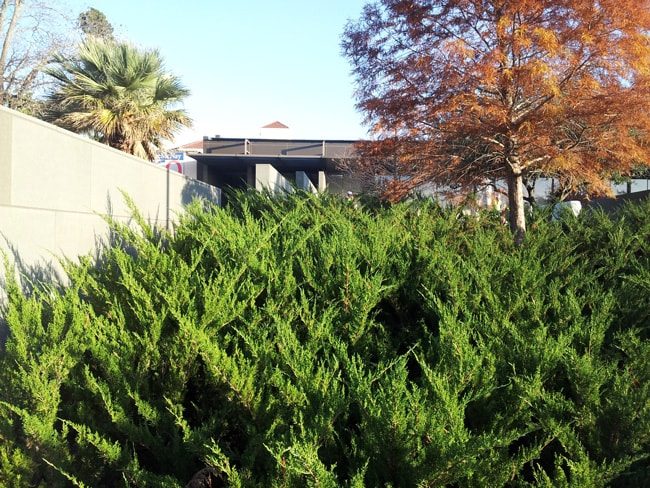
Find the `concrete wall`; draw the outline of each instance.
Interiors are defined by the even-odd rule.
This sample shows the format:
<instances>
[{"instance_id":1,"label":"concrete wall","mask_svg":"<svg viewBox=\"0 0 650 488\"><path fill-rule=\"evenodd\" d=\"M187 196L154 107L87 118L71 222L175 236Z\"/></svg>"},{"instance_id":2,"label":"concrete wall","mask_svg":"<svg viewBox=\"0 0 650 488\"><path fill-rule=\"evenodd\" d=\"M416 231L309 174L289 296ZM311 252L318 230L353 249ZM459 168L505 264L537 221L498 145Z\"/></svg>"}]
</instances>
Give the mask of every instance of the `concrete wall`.
<instances>
[{"instance_id":1,"label":"concrete wall","mask_svg":"<svg viewBox=\"0 0 650 488\"><path fill-rule=\"evenodd\" d=\"M0 250L9 251L27 266L47 266L56 261L55 256L75 257L94 251L98 239L106 235L107 227L101 216L108 214L125 221L129 221L130 213L120 192L124 191L131 197L144 216L153 224L164 227L170 225L173 220L194 197L200 196L214 201L218 200L218 190L210 186L74 134L20 113L0 107Z\"/></svg>"},{"instance_id":2,"label":"concrete wall","mask_svg":"<svg viewBox=\"0 0 650 488\"><path fill-rule=\"evenodd\" d=\"M273 193L279 193L286 192L291 193L294 189L291 183L286 179L270 164L257 164L255 167L255 187L257 191L267 190Z\"/></svg>"},{"instance_id":3,"label":"concrete wall","mask_svg":"<svg viewBox=\"0 0 650 488\"><path fill-rule=\"evenodd\" d=\"M304 190L308 192L314 193L318 193L318 191L311 181L306 173L302 171L296 171L296 187L299 189Z\"/></svg>"},{"instance_id":4,"label":"concrete wall","mask_svg":"<svg viewBox=\"0 0 650 488\"><path fill-rule=\"evenodd\" d=\"M322 192L326 191L327 186L326 173L323 171L319 171L318 174L318 192Z\"/></svg>"}]
</instances>

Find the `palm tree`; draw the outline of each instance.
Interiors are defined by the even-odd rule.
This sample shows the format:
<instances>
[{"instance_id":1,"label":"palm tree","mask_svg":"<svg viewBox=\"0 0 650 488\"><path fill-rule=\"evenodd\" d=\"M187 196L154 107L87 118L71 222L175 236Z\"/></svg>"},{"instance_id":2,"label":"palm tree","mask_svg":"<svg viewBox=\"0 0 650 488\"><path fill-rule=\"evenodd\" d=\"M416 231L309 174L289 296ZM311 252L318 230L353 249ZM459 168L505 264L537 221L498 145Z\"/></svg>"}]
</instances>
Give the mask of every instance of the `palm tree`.
<instances>
[{"instance_id":1,"label":"palm tree","mask_svg":"<svg viewBox=\"0 0 650 488\"><path fill-rule=\"evenodd\" d=\"M46 119L59 126L75 132L87 134L99 141L126 152L150 160L154 159L163 139L171 139L174 133L192 123L185 111L176 107L189 93L177 77L165 72L159 52L155 50L140 50L128 43L91 37L86 40L73 58L58 56L47 72L56 79L57 85L48 98L50 107Z\"/></svg>"}]
</instances>

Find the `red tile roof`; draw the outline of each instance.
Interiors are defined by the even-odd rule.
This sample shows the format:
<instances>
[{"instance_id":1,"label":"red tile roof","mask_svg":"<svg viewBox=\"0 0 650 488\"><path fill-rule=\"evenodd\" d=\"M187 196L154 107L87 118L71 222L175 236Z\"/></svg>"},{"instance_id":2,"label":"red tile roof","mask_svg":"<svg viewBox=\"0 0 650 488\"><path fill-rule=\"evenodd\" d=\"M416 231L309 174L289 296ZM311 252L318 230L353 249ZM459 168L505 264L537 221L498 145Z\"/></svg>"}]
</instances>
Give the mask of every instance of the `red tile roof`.
<instances>
[{"instance_id":1,"label":"red tile roof","mask_svg":"<svg viewBox=\"0 0 650 488\"><path fill-rule=\"evenodd\" d=\"M179 149L187 150L196 149L203 149L203 140L198 140L200 141L196 141L192 142L179 146Z\"/></svg>"},{"instance_id":2,"label":"red tile roof","mask_svg":"<svg viewBox=\"0 0 650 488\"><path fill-rule=\"evenodd\" d=\"M267 128L282 129L288 129L289 127L282 123L278 121L276 121L261 127L265 129Z\"/></svg>"}]
</instances>

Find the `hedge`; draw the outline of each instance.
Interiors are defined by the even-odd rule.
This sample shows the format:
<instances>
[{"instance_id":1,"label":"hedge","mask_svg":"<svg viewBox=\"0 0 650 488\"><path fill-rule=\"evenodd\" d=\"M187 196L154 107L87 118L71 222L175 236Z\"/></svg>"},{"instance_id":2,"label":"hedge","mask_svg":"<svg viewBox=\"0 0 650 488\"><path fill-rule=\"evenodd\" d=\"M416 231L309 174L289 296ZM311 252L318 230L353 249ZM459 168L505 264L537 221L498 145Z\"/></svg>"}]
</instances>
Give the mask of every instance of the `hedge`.
<instances>
[{"instance_id":1,"label":"hedge","mask_svg":"<svg viewBox=\"0 0 650 488\"><path fill-rule=\"evenodd\" d=\"M63 289L44 282L26 292L10 274L5 287L9 298L2 312L9 337L0 352L0 485L9 487L122 486L182 487L203 467L215 486L566 487L637 486L650 485L650 202L627 207L612 217L597 211L552 224L547 213L536 212L524 245L518 248L497 214L484 213L475 219L421 200L389 207L304 195L273 199L254 193L240 193L225 210L194 203L171 233L152 228L136 211L131 226L113 222L110 240L98 257L65 264L70 281Z\"/></svg>"}]
</instances>

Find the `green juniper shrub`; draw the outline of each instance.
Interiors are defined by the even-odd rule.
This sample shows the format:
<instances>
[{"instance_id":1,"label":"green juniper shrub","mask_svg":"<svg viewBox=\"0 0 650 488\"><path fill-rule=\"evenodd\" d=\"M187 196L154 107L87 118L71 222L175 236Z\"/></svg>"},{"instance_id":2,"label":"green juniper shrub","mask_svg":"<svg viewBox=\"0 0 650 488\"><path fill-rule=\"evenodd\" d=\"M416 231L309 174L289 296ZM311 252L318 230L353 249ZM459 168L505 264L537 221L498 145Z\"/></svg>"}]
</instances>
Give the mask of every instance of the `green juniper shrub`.
<instances>
[{"instance_id":1,"label":"green juniper shrub","mask_svg":"<svg viewBox=\"0 0 650 488\"><path fill-rule=\"evenodd\" d=\"M97 260L87 258L67 266L71 284L62 290L42 285L26 295L8 272L8 301L2 313L10 334L0 354L0 485L9 487L120 486L182 487L201 469L209 467L226 486L347 486L552 487L642 486L649 483L650 409L650 202L628 207L613 217L595 211L554 225L542 211L535 215L524 245L518 248L497 215L486 213L475 219L421 200L388 207L361 201L353 207L334 197L301 194L274 199L252 192L231 195L226 209L192 205L171 234L153 229L135 212L136 228L112 222L112 238Z\"/></svg>"}]
</instances>

